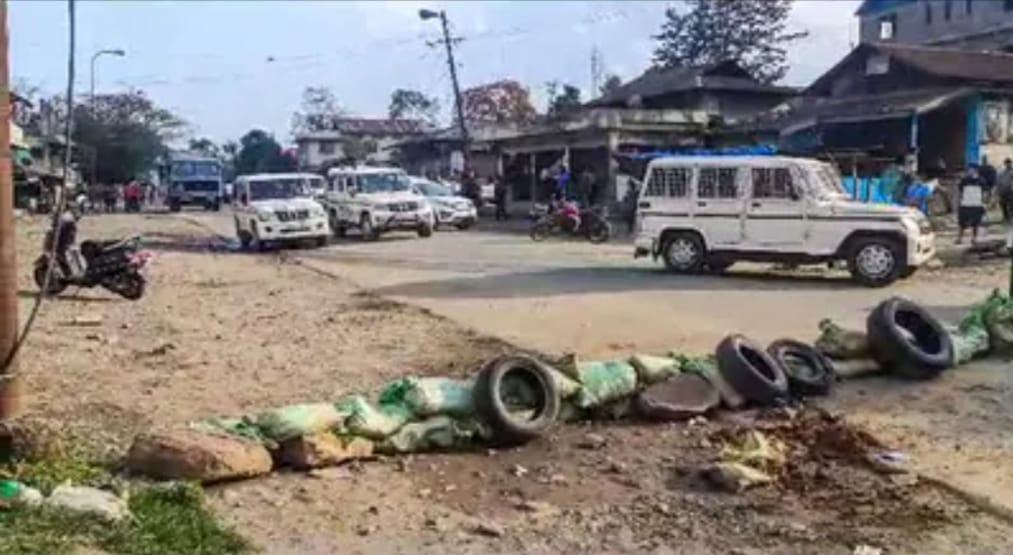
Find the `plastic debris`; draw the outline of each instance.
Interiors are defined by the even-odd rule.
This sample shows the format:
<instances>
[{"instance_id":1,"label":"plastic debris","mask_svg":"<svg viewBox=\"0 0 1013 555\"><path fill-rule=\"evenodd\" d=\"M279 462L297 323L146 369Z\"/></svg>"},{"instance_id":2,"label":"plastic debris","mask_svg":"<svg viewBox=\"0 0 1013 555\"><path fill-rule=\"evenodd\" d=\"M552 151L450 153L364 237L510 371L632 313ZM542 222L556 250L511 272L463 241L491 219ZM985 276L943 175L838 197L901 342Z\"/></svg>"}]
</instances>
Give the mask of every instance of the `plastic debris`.
<instances>
[{"instance_id":1,"label":"plastic debris","mask_svg":"<svg viewBox=\"0 0 1013 555\"><path fill-rule=\"evenodd\" d=\"M371 439L383 440L397 431L414 416L410 409L401 404L389 403L385 404L381 402L379 408L375 408L361 396L355 396L338 404L340 411L349 410L351 415L344 421L348 432L354 435L361 436Z\"/></svg>"},{"instance_id":2,"label":"plastic debris","mask_svg":"<svg viewBox=\"0 0 1013 555\"><path fill-rule=\"evenodd\" d=\"M43 495L39 490L15 480L4 480L0 482L0 506L7 507L19 504L36 505L43 501Z\"/></svg>"},{"instance_id":3,"label":"plastic debris","mask_svg":"<svg viewBox=\"0 0 1013 555\"><path fill-rule=\"evenodd\" d=\"M636 354L631 357L630 361L637 373L638 380L645 384L653 384L667 379L680 373L681 369L679 360L671 357L663 357L641 354Z\"/></svg>"},{"instance_id":4,"label":"plastic debris","mask_svg":"<svg viewBox=\"0 0 1013 555\"><path fill-rule=\"evenodd\" d=\"M581 386L580 391L576 397L576 405L580 408L591 408L632 395L637 389L637 375L632 365L626 362L619 361L598 362L578 362L577 367L577 372Z\"/></svg>"},{"instance_id":5,"label":"plastic debris","mask_svg":"<svg viewBox=\"0 0 1013 555\"><path fill-rule=\"evenodd\" d=\"M769 474L741 463L733 462L718 462L704 469L703 476L715 486L728 492L737 493L752 487L772 483L773 479Z\"/></svg>"},{"instance_id":6,"label":"plastic debris","mask_svg":"<svg viewBox=\"0 0 1013 555\"><path fill-rule=\"evenodd\" d=\"M782 467L786 460L785 447L780 441L770 439L761 432L754 430L749 430L740 442L727 444L722 450L723 460L745 464L754 468L772 472Z\"/></svg>"},{"instance_id":7,"label":"plastic debris","mask_svg":"<svg viewBox=\"0 0 1013 555\"><path fill-rule=\"evenodd\" d=\"M90 487L62 485L55 488L49 497L45 499L44 504L65 509L72 511L95 514L110 521L118 521L128 518L130 514L126 500L110 492Z\"/></svg>"},{"instance_id":8,"label":"plastic debris","mask_svg":"<svg viewBox=\"0 0 1013 555\"><path fill-rule=\"evenodd\" d=\"M428 378L406 378L398 383L392 384L387 388L403 388L403 391L393 392L388 396L388 400L394 400L401 394L405 404L416 414L420 416L447 415L465 416L474 414L474 409L472 397L473 382L444 378L430 377Z\"/></svg>"},{"instance_id":9,"label":"plastic debris","mask_svg":"<svg viewBox=\"0 0 1013 555\"><path fill-rule=\"evenodd\" d=\"M844 360L853 359L870 358L870 349L868 339L865 333L858 331L845 329L830 319L822 319L818 325L820 335L813 344L815 348L832 358Z\"/></svg>"},{"instance_id":10,"label":"plastic debris","mask_svg":"<svg viewBox=\"0 0 1013 555\"><path fill-rule=\"evenodd\" d=\"M271 410L258 415L255 420L256 425L264 436L275 441L283 441L300 436L309 435L329 429L342 428L345 420L352 412L346 408L339 408L330 403L313 403L292 405Z\"/></svg>"}]
</instances>

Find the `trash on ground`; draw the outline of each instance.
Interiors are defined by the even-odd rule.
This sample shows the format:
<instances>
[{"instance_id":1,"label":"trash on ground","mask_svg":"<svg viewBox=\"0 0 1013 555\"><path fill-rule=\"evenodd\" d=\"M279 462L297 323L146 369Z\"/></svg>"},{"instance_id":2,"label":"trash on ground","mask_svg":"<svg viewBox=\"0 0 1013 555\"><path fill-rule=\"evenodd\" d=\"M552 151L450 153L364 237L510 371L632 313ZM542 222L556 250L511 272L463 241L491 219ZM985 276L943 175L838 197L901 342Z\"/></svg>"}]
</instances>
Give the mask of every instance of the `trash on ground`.
<instances>
[{"instance_id":1,"label":"trash on ground","mask_svg":"<svg viewBox=\"0 0 1013 555\"><path fill-rule=\"evenodd\" d=\"M195 430L177 430L144 434L136 437L127 454L126 467L130 472L157 479L174 480L192 480L207 483L253 477L266 474L272 470L273 462L270 454L264 446L256 442L229 435L207 433Z\"/></svg>"},{"instance_id":2,"label":"trash on ground","mask_svg":"<svg viewBox=\"0 0 1013 555\"><path fill-rule=\"evenodd\" d=\"M716 388L703 376L696 374L682 374L648 387L636 395L635 400L636 413L645 419L663 421L673 421L684 420L704 414L717 407L721 402L721 398Z\"/></svg>"},{"instance_id":3,"label":"trash on ground","mask_svg":"<svg viewBox=\"0 0 1013 555\"><path fill-rule=\"evenodd\" d=\"M851 555L882 555L883 551L881 548L870 546L865 544L861 544L856 546Z\"/></svg>"},{"instance_id":4,"label":"trash on ground","mask_svg":"<svg viewBox=\"0 0 1013 555\"><path fill-rule=\"evenodd\" d=\"M336 465L353 460L366 459L372 457L374 449L373 442L365 438L350 436L339 436L329 431L324 431L316 434L291 439L280 445L279 456L280 461L296 469L310 469Z\"/></svg>"},{"instance_id":5,"label":"trash on ground","mask_svg":"<svg viewBox=\"0 0 1013 555\"><path fill-rule=\"evenodd\" d=\"M389 454L399 454L443 450L463 449L473 444L474 438L488 435L480 430L480 426L475 422L468 423L456 420L447 416L434 416L419 422L411 422L403 426L394 434L387 438L376 447L378 452Z\"/></svg>"},{"instance_id":6,"label":"trash on ground","mask_svg":"<svg viewBox=\"0 0 1013 555\"><path fill-rule=\"evenodd\" d=\"M814 343L814 347L831 358L843 360L867 358L871 355L869 340L865 333L855 330L847 330L830 319L823 319L817 324L820 334Z\"/></svg>"},{"instance_id":7,"label":"trash on ground","mask_svg":"<svg viewBox=\"0 0 1013 555\"><path fill-rule=\"evenodd\" d=\"M633 366L637 374L638 381L643 384L652 384L663 381L680 373L681 371L680 361L672 357L661 357L643 354L635 354L630 358L630 362Z\"/></svg>"},{"instance_id":8,"label":"trash on ground","mask_svg":"<svg viewBox=\"0 0 1013 555\"><path fill-rule=\"evenodd\" d=\"M735 462L719 462L706 467L702 473L703 477L714 486L728 492L737 493L752 487L773 483L773 478L768 474L744 464Z\"/></svg>"},{"instance_id":9,"label":"trash on ground","mask_svg":"<svg viewBox=\"0 0 1013 555\"><path fill-rule=\"evenodd\" d=\"M842 380L851 379L877 374L881 374L884 371L879 362L870 358L865 359L858 359L842 360L832 359L831 364L837 377Z\"/></svg>"},{"instance_id":10,"label":"trash on ground","mask_svg":"<svg viewBox=\"0 0 1013 555\"><path fill-rule=\"evenodd\" d=\"M875 471L884 474L902 474L908 472L909 457L904 453L897 451L884 451L870 453L866 456L866 460Z\"/></svg>"},{"instance_id":11,"label":"trash on ground","mask_svg":"<svg viewBox=\"0 0 1013 555\"><path fill-rule=\"evenodd\" d=\"M776 472L786 463L786 448L781 441L769 438L760 431L750 430L738 442L731 442L725 445L722 451L722 461L741 463L763 471Z\"/></svg>"},{"instance_id":12,"label":"trash on ground","mask_svg":"<svg viewBox=\"0 0 1013 555\"><path fill-rule=\"evenodd\" d=\"M118 521L128 518L130 514L126 500L110 492L90 487L66 485L61 485L56 487L43 502L47 505L77 512L94 514L110 521Z\"/></svg>"},{"instance_id":13,"label":"trash on ground","mask_svg":"<svg viewBox=\"0 0 1013 555\"><path fill-rule=\"evenodd\" d=\"M39 490L16 480L4 480L0 482L0 506L5 508L20 504L29 505L35 505L40 504L43 500L43 495Z\"/></svg>"},{"instance_id":14,"label":"trash on ground","mask_svg":"<svg viewBox=\"0 0 1013 555\"><path fill-rule=\"evenodd\" d=\"M338 404L340 411L349 410L350 414L345 423L348 433L376 440L381 440L393 434L415 416L404 404L381 403L378 408L373 407L366 399L360 396L355 396Z\"/></svg>"}]
</instances>

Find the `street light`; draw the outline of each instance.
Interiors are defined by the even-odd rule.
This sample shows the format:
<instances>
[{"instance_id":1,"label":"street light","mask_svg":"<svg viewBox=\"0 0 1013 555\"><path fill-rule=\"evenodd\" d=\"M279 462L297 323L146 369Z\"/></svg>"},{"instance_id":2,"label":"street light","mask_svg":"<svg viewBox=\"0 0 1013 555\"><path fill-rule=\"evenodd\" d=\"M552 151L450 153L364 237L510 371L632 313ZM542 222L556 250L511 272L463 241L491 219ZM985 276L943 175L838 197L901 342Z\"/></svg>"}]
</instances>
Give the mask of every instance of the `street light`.
<instances>
[{"instance_id":1,"label":"street light","mask_svg":"<svg viewBox=\"0 0 1013 555\"><path fill-rule=\"evenodd\" d=\"M124 57L127 53L122 49L104 49L96 52L91 56L90 71L90 90L89 101L94 104L95 90L95 74L96 62L99 57L103 55L108 55L120 57Z\"/></svg>"},{"instance_id":2,"label":"street light","mask_svg":"<svg viewBox=\"0 0 1013 555\"><path fill-rule=\"evenodd\" d=\"M419 9L419 17L423 20L427 20L437 18L441 16L441 13L426 9Z\"/></svg>"},{"instance_id":3,"label":"street light","mask_svg":"<svg viewBox=\"0 0 1013 555\"><path fill-rule=\"evenodd\" d=\"M466 170L469 165L469 138L467 128L465 124L462 99L455 65L453 50L453 43L449 33L448 22L445 11L435 11L423 8L419 10L418 14L421 20L439 19L442 27L443 41L446 47L447 59L454 92L457 116L462 142L462 153Z\"/></svg>"}]
</instances>

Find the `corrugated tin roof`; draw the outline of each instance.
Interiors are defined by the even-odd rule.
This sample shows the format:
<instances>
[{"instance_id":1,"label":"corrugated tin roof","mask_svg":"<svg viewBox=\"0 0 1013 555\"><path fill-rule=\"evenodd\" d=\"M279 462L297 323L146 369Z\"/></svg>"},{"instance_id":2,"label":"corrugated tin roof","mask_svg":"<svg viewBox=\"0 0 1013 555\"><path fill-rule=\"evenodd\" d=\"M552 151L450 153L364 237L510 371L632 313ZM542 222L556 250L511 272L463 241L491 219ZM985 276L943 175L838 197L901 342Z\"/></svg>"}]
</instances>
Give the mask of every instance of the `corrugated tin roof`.
<instances>
[{"instance_id":1,"label":"corrugated tin roof","mask_svg":"<svg viewBox=\"0 0 1013 555\"><path fill-rule=\"evenodd\" d=\"M336 117L323 122L324 128L299 134L295 140L334 139L350 135L414 135L426 132L427 126L423 120L407 119L364 118Z\"/></svg>"}]
</instances>

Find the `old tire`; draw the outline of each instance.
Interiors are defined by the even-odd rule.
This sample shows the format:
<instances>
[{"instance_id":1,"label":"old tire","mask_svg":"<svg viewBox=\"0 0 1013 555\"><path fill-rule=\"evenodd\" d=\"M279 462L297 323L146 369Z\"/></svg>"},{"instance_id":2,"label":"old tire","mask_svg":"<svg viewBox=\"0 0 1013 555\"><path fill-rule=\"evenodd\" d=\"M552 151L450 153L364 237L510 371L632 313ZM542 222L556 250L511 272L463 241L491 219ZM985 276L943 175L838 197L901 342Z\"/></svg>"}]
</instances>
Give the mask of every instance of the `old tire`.
<instances>
[{"instance_id":1,"label":"old tire","mask_svg":"<svg viewBox=\"0 0 1013 555\"><path fill-rule=\"evenodd\" d=\"M704 243L698 235L693 233L680 232L671 235L666 239L662 248L662 254L665 265L668 270L679 273L699 273L703 267L706 254Z\"/></svg>"},{"instance_id":2,"label":"old tire","mask_svg":"<svg viewBox=\"0 0 1013 555\"><path fill-rule=\"evenodd\" d=\"M501 445L518 445L540 437L557 419L560 408L560 396L554 380L547 367L535 359L525 356L501 356L487 363L480 371L473 390L473 397L476 410L479 416L491 429L494 442ZM526 385L536 398L535 413L529 418L524 418L510 410L509 400L503 396L510 393L510 381L515 379Z\"/></svg>"},{"instance_id":3,"label":"old tire","mask_svg":"<svg viewBox=\"0 0 1013 555\"><path fill-rule=\"evenodd\" d=\"M49 284L45 283L46 274L49 270L49 265L48 261L42 260L37 260L33 272L33 277L36 284L40 291L46 296L54 296L63 292L67 287L66 281L61 278L59 268L54 268L49 277ZM43 292L43 285L47 285L46 289Z\"/></svg>"},{"instance_id":4,"label":"old tire","mask_svg":"<svg viewBox=\"0 0 1013 555\"><path fill-rule=\"evenodd\" d=\"M144 296L146 285L146 281L143 275L135 272L126 272L112 278L103 284L106 288L128 300L137 300Z\"/></svg>"},{"instance_id":5,"label":"old tire","mask_svg":"<svg viewBox=\"0 0 1013 555\"><path fill-rule=\"evenodd\" d=\"M741 335L730 335L720 342L716 349L716 360L718 369L721 375L730 386L745 399L761 405L774 405L787 398L788 384L786 376L778 363L760 347Z\"/></svg>"},{"instance_id":6,"label":"old tire","mask_svg":"<svg viewBox=\"0 0 1013 555\"><path fill-rule=\"evenodd\" d=\"M612 233L611 224L607 221L596 217L591 221L588 233L588 239L593 244L601 244L607 242L611 237Z\"/></svg>"},{"instance_id":7,"label":"old tire","mask_svg":"<svg viewBox=\"0 0 1013 555\"><path fill-rule=\"evenodd\" d=\"M768 354L779 364L787 379L789 390L795 397L822 396L827 395L836 379L836 374L832 365L828 358L810 345L790 339L780 339L772 343L767 350Z\"/></svg>"},{"instance_id":8,"label":"old tire","mask_svg":"<svg viewBox=\"0 0 1013 555\"><path fill-rule=\"evenodd\" d=\"M882 287L890 284L897 280L905 269L906 262L903 256L903 250L896 240L888 238L870 237L857 239L851 246L848 258L849 271L856 282L867 287Z\"/></svg>"},{"instance_id":9,"label":"old tire","mask_svg":"<svg viewBox=\"0 0 1013 555\"><path fill-rule=\"evenodd\" d=\"M373 226L371 218L368 214L362 214L360 218L359 227L363 240L368 241L373 241L378 238L378 234Z\"/></svg>"},{"instance_id":10,"label":"old tire","mask_svg":"<svg viewBox=\"0 0 1013 555\"><path fill-rule=\"evenodd\" d=\"M328 242L328 237L324 236L315 239L315 246L319 248L322 248L327 246Z\"/></svg>"},{"instance_id":11,"label":"old tire","mask_svg":"<svg viewBox=\"0 0 1013 555\"><path fill-rule=\"evenodd\" d=\"M533 224L529 233L532 240L538 242L542 241L549 237L552 231L553 225L552 223L544 219L540 219Z\"/></svg>"},{"instance_id":12,"label":"old tire","mask_svg":"<svg viewBox=\"0 0 1013 555\"><path fill-rule=\"evenodd\" d=\"M418 228L417 233L420 238L426 238L430 237L433 233L434 227L427 225L423 225Z\"/></svg>"},{"instance_id":13,"label":"old tire","mask_svg":"<svg viewBox=\"0 0 1013 555\"><path fill-rule=\"evenodd\" d=\"M871 350L875 359L890 372L909 379L922 380L934 378L942 371L954 365L954 351L951 338L939 321L920 306L906 299L894 297L880 303L867 317L866 328Z\"/></svg>"}]
</instances>

